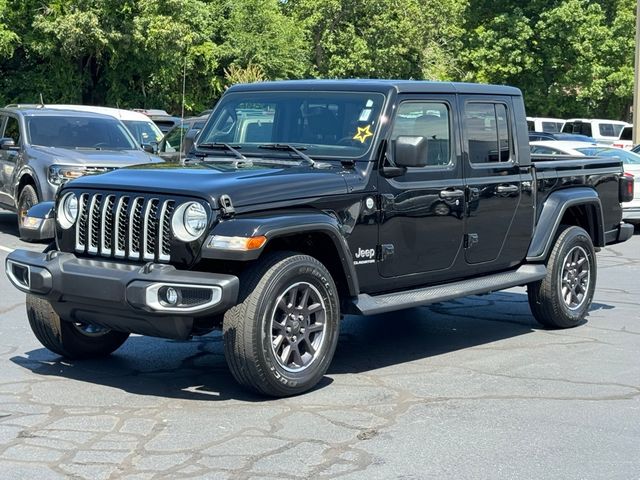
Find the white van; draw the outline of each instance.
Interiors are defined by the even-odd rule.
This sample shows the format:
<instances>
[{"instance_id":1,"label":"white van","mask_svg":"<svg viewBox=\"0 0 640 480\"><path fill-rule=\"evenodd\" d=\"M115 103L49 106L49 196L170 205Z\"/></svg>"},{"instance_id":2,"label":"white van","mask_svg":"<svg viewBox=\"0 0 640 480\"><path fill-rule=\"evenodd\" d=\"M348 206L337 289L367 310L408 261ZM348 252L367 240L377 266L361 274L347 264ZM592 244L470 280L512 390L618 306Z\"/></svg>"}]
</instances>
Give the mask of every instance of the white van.
<instances>
[{"instance_id":1,"label":"white van","mask_svg":"<svg viewBox=\"0 0 640 480\"><path fill-rule=\"evenodd\" d=\"M163 139L163 134L157 125L147 116L141 113L133 111L108 107L81 105L67 105L55 104L57 105L45 104L46 108L93 112L111 116L119 119L128 129L138 144L142 146L154 143L158 143Z\"/></svg>"},{"instance_id":2,"label":"white van","mask_svg":"<svg viewBox=\"0 0 640 480\"><path fill-rule=\"evenodd\" d=\"M565 120L556 118L542 117L526 117L528 128L529 131L540 132L557 133L561 132L565 122Z\"/></svg>"},{"instance_id":3,"label":"white van","mask_svg":"<svg viewBox=\"0 0 640 480\"><path fill-rule=\"evenodd\" d=\"M612 144L617 141L623 128L632 125L626 122L613 120L599 119L568 119L565 124L562 130L563 133L575 133L585 135L593 138L599 143L608 144Z\"/></svg>"}]
</instances>

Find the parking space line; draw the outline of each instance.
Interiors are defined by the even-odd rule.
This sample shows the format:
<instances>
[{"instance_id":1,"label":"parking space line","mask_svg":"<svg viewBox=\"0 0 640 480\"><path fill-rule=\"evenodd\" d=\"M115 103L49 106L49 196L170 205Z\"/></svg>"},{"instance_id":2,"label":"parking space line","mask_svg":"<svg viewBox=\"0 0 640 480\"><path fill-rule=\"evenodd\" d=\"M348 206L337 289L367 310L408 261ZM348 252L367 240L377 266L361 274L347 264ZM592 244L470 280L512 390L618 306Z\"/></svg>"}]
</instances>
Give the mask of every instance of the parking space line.
<instances>
[{"instance_id":1,"label":"parking space line","mask_svg":"<svg viewBox=\"0 0 640 480\"><path fill-rule=\"evenodd\" d=\"M10 253L13 252L14 249L6 247L0 245L0 250Z\"/></svg>"}]
</instances>

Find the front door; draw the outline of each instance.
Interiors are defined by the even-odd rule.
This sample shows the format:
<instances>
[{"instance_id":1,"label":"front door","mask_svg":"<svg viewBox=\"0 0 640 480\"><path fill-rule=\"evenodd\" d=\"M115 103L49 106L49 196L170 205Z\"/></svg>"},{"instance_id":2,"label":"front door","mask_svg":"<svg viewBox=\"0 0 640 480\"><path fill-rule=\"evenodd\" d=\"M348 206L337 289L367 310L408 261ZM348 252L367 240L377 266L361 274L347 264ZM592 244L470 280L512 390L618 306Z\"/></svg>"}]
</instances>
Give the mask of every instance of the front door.
<instances>
[{"instance_id":1,"label":"front door","mask_svg":"<svg viewBox=\"0 0 640 480\"><path fill-rule=\"evenodd\" d=\"M14 207L13 190L13 185L15 170L19 152L15 150L6 150L2 149L0 152L0 203ZM14 140L16 147L21 144L20 131L18 119L15 117L2 115L0 118L0 126L1 138L10 138Z\"/></svg>"},{"instance_id":2,"label":"front door","mask_svg":"<svg viewBox=\"0 0 640 480\"><path fill-rule=\"evenodd\" d=\"M393 145L398 136L421 136L427 138L426 167L408 168L404 175L393 178L380 177L381 215L379 238L382 259L378 263L379 274L386 278L436 272L449 275L461 250L463 238L464 210L464 188L462 176L462 166L459 161L460 145L454 110L455 97L447 95L402 96L396 113L389 142L389 157L393 163Z\"/></svg>"}]
</instances>

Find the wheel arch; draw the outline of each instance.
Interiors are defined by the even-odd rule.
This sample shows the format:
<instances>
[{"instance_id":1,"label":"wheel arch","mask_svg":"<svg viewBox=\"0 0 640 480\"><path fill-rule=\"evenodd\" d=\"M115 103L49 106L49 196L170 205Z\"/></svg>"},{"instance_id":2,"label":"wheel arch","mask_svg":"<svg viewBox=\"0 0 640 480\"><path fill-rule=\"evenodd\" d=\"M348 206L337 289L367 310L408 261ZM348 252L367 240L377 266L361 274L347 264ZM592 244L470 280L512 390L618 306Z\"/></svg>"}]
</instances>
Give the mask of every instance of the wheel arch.
<instances>
[{"instance_id":1,"label":"wheel arch","mask_svg":"<svg viewBox=\"0 0 640 480\"><path fill-rule=\"evenodd\" d=\"M554 240L559 235L561 225L579 226L588 232L595 247L601 247L605 245L605 237L602 207L597 193L594 189L586 188L574 188L551 193L545 201L542 208L527 255L527 261L533 262L538 261L545 261L549 256Z\"/></svg>"},{"instance_id":2,"label":"wheel arch","mask_svg":"<svg viewBox=\"0 0 640 480\"><path fill-rule=\"evenodd\" d=\"M248 261L256 260L266 253L281 250L295 251L306 254L315 258L325 265L336 283L340 294L352 297L359 295L359 285L353 264L351 260L352 256L341 226L336 218L328 214L315 212L307 213L288 213L266 217L234 218L220 222L210 231L210 236L214 235L247 237L266 236L267 242L261 249L247 252L216 251L207 247L208 239L206 243L201 257L212 259Z\"/></svg>"}]
</instances>

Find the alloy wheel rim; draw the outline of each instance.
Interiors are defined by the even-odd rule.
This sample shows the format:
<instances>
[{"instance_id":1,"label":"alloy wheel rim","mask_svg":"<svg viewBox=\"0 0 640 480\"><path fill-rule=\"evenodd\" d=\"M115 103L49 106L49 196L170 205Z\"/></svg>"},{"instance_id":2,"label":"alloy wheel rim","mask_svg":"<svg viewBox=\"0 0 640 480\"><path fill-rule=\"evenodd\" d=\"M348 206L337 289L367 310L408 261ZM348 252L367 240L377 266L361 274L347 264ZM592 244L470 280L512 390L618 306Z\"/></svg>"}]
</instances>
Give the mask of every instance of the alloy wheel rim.
<instances>
[{"instance_id":1,"label":"alloy wheel rim","mask_svg":"<svg viewBox=\"0 0 640 480\"><path fill-rule=\"evenodd\" d=\"M317 360L320 354L326 337L326 306L321 294L316 287L307 282L298 282L288 287L278 298L271 316L270 328L271 350L274 357L279 366L288 372L300 372L306 369Z\"/></svg>"},{"instance_id":2,"label":"alloy wheel rim","mask_svg":"<svg viewBox=\"0 0 640 480\"><path fill-rule=\"evenodd\" d=\"M82 322L73 322L72 324L74 328L84 335L92 337L98 337L108 333L110 329L103 327Z\"/></svg>"},{"instance_id":3,"label":"alloy wheel rim","mask_svg":"<svg viewBox=\"0 0 640 480\"><path fill-rule=\"evenodd\" d=\"M590 264L589 256L584 248L580 246L575 246L568 252L564 258L560 275L560 291L564 304L571 310L577 310L583 305L587 298L591 279Z\"/></svg>"}]
</instances>

